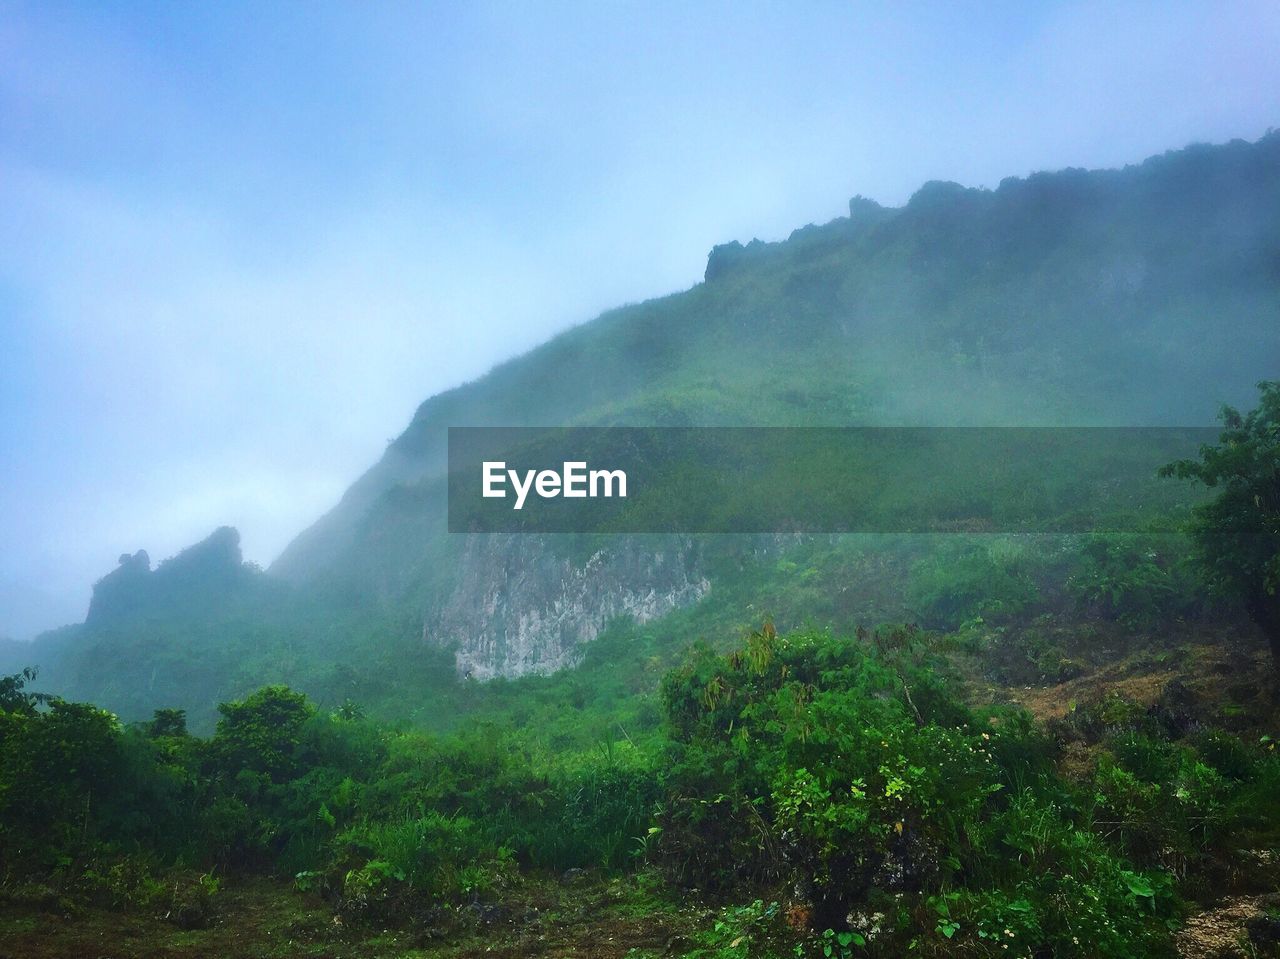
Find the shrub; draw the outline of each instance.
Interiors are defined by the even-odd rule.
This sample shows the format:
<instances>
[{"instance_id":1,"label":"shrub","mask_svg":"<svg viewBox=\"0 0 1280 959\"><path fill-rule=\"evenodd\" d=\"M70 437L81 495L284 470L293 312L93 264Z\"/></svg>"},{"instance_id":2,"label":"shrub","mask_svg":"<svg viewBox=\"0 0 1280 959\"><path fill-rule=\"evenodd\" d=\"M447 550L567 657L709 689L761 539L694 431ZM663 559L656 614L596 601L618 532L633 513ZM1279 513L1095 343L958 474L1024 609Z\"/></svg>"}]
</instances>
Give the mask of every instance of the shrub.
<instances>
[{"instance_id":1,"label":"shrub","mask_svg":"<svg viewBox=\"0 0 1280 959\"><path fill-rule=\"evenodd\" d=\"M5 861L47 866L96 839L100 820L90 796L110 796L118 789L121 757L121 727L114 715L92 706L52 698L44 712L0 709L0 853Z\"/></svg>"},{"instance_id":2,"label":"shrub","mask_svg":"<svg viewBox=\"0 0 1280 959\"><path fill-rule=\"evenodd\" d=\"M225 770L232 776L246 770L264 774L277 782L287 779L300 767L297 752L303 728L315 710L304 694L294 692L283 685L266 686L242 701L222 703L218 708L222 716L218 724L213 746Z\"/></svg>"},{"instance_id":3,"label":"shrub","mask_svg":"<svg viewBox=\"0 0 1280 959\"><path fill-rule=\"evenodd\" d=\"M671 783L677 791L664 813L659 849L684 869L686 881L723 889L773 875L798 892L813 929L859 937L875 954L988 954L1122 957L1166 952L1176 911L1170 876L1159 869L1144 871L1125 859L1124 842L1113 845L1090 828L1089 805L1053 771L1054 744L1024 712L1003 709L978 717L950 698L929 659L927 645L908 631L889 631L852 642L817 633L781 638L767 628L751 634L742 648L724 657L700 650L664 684L664 702L673 737ZM1164 791L1141 781L1109 757L1095 787L1126 818L1144 819L1156 814ZM823 951L841 944L830 937L809 942ZM1206 789L1202 765L1189 770Z\"/></svg>"},{"instance_id":4,"label":"shrub","mask_svg":"<svg viewBox=\"0 0 1280 959\"><path fill-rule=\"evenodd\" d=\"M1164 619L1187 614L1195 607L1197 592L1184 552L1186 544L1182 538L1170 536L1157 537L1115 534L1099 534L1087 538L1081 545L1067 580L1067 593L1084 609L1134 628L1149 628Z\"/></svg>"},{"instance_id":5,"label":"shrub","mask_svg":"<svg viewBox=\"0 0 1280 959\"><path fill-rule=\"evenodd\" d=\"M1021 613L1037 599L1038 591L1023 554L1002 540L991 544L970 543L958 548L944 549L919 562L912 568L907 590L908 605L924 625L934 628L952 629L977 616L1008 618Z\"/></svg>"}]
</instances>

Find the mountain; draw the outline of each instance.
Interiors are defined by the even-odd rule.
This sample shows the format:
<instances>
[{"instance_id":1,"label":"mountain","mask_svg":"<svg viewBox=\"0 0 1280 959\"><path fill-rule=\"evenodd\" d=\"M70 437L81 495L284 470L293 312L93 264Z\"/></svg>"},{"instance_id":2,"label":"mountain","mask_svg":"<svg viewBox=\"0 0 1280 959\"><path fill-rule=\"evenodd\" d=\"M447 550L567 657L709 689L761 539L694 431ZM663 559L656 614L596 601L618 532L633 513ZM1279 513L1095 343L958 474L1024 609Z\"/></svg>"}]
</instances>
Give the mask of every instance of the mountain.
<instances>
[{"instance_id":1,"label":"mountain","mask_svg":"<svg viewBox=\"0 0 1280 959\"><path fill-rule=\"evenodd\" d=\"M222 526L200 543L189 547L152 570L146 550L121 555L117 569L107 574L95 584L85 623L88 627L101 629L135 620L173 616L185 619L222 610L239 595L252 590L255 585L255 571L244 563L240 548L238 530Z\"/></svg>"},{"instance_id":2,"label":"mountain","mask_svg":"<svg viewBox=\"0 0 1280 959\"><path fill-rule=\"evenodd\" d=\"M1188 147L1118 170L1067 170L1004 180L994 191L928 182L898 209L856 196L846 217L797 230L783 242L728 243L710 251L704 281L686 291L607 312L472 382L427 399L380 459L264 573L244 568L229 530L151 571L146 554L128 556L99 585L86 623L40 641L31 654L50 664L45 681L131 713L176 702L192 708L270 680L293 682L322 699L354 694L373 700L415 688L444 690L456 674L479 678L550 672L579 662L616 622L662 623L716 601L733 622L756 615L738 584L782 565L789 550L808 550L811 563L836 563L835 554L788 538L451 536L444 530L446 429L457 425L1192 425L1211 424L1221 402L1249 405L1254 383L1280 370L1280 133L1256 141ZM798 591L793 616L828 615L848 621L905 615L903 573L921 554L914 546L839 558L841 575L856 575L859 587L838 600ZM123 664L139 657L154 664L150 689L128 689Z\"/></svg>"},{"instance_id":3,"label":"mountain","mask_svg":"<svg viewBox=\"0 0 1280 959\"><path fill-rule=\"evenodd\" d=\"M564 665L568 645L593 638L611 611L628 609L653 590L655 613L698 597L702 573L686 563L687 548L668 552L666 579L634 574L636 545L619 544L592 557L592 577L566 565L545 583L524 546L502 540L451 546L443 532L442 477L448 425L682 424L1207 424L1223 401L1247 402L1254 382L1276 374L1280 351L1280 134L1251 143L1190 147L1114 172L1071 170L1004 180L995 191L928 182L899 210L857 196L847 217L797 230L784 243L731 243L711 251L704 282L683 293L609 312L464 386L433 397L336 507L289 546L270 571L292 582L348 591L359 600L419 612L438 642L461 644L460 664L475 674L512 674ZM618 587L602 596L599 582L613 579Z\"/></svg>"}]
</instances>

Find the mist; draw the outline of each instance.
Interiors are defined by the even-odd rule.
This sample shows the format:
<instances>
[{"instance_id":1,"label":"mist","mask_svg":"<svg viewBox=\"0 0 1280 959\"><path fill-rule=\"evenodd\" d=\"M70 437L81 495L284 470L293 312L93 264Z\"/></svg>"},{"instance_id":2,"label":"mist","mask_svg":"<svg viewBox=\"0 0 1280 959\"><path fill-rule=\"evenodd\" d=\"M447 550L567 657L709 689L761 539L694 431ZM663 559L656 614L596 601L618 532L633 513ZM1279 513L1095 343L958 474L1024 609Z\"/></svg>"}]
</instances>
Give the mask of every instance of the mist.
<instances>
[{"instance_id":1,"label":"mist","mask_svg":"<svg viewBox=\"0 0 1280 959\"><path fill-rule=\"evenodd\" d=\"M240 528L247 558L266 565L380 455L422 401L612 306L686 288L700 280L709 248L726 240L780 239L797 227L838 217L855 192L897 206L930 178L988 187L1037 169L1119 166L1186 143L1258 137L1280 118L1280 8L1256 4L910 5L887 14L854 5L649 5L324 8L142 4L110 9L70 4L5 4L0 16L0 449L6 472L0 495L0 634L21 638L82 618L92 582L140 546L161 559L225 523Z\"/></svg>"}]
</instances>

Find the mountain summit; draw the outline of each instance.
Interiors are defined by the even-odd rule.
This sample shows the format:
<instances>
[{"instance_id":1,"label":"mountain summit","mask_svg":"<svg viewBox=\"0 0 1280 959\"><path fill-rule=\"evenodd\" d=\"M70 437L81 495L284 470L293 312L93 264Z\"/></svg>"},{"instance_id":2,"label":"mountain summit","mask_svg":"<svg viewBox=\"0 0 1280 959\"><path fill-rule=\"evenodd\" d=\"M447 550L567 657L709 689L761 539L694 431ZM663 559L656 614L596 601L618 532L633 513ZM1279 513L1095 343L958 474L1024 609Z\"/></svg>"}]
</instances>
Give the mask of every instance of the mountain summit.
<instances>
[{"instance_id":1,"label":"mountain summit","mask_svg":"<svg viewBox=\"0 0 1280 959\"><path fill-rule=\"evenodd\" d=\"M329 512L284 551L270 572L299 584L323 584L432 622L440 611L475 602L477 562L508 583L523 581L475 545L446 544L442 485L446 427L462 425L1057 425L1210 425L1221 401L1246 402L1256 381L1274 375L1280 356L1280 133L1256 141L1188 147L1118 170L1067 170L1006 179L994 191L928 182L902 208L890 209L859 196L849 202L850 216L796 230L785 242L728 243L710 251L704 282L684 292L606 313L463 386L429 398L381 458ZM500 654L509 628L496 629L478 613L446 631L453 642L482 644L488 672L520 672ZM516 619L559 633L594 635L546 614L551 603L574 605L573 572L540 600L522 599ZM701 574L689 569L669 586L682 596ZM548 631L533 642L560 650Z\"/></svg>"},{"instance_id":2,"label":"mountain summit","mask_svg":"<svg viewBox=\"0 0 1280 959\"><path fill-rule=\"evenodd\" d=\"M704 281L683 292L606 312L471 382L427 399L380 459L263 574L241 563L236 533L225 529L152 571L146 553L133 553L98 584L86 624L49 635L33 652L53 686L140 715L154 703L202 708L268 681L299 682L339 700L353 689L375 699L388 679L361 660L390 658L397 682L418 684L549 672L576 664L619 616L641 624L698 606L788 547L776 539L614 537L452 536L446 532L446 429L466 425L1211 425L1220 402L1247 404L1256 383L1280 369L1280 133L1256 141L1188 147L1118 170L1066 170L1004 180L994 191L932 181L894 210L855 196L847 217L798 229L782 242L727 243L710 251ZM901 561L864 568L859 591L841 593L841 622L906 617ZM142 657L153 664L148 685L133 683L126 666Z\"/></svg>"}]
</instances>

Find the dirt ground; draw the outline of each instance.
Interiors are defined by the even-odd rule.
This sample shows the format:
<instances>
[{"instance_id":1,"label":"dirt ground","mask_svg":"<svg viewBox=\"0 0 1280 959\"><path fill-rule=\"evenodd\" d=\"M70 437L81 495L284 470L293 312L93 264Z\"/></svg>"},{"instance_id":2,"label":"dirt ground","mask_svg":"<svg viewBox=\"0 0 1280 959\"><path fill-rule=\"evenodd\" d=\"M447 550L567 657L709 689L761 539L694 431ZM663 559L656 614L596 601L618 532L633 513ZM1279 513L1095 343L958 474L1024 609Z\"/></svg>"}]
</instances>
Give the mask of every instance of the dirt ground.
<instances>
[{"instance_id":1,"label":"dirt ground","mask_svg":"<svg viewBox=\"0 0 1280 959\"><path fill-rule=\"evenodd\" d=\"M526 883L492 915L476 915L447 939L436 940L425 934L344 924L320 898L296 892L288 883L257 879L229 881L219 895L216 921L208 929L183 931L163 919L81 907L69 914L47 906L0 905L0 959L281 959L295 957L314 959L481 959L516 959L522 957L619 959L627 954L660 956L678 949L687 932L706 920L708 913L699 906L658 900L629 881L588 877L569 886L553 880Z\"/></svg>"}]
</instances>

